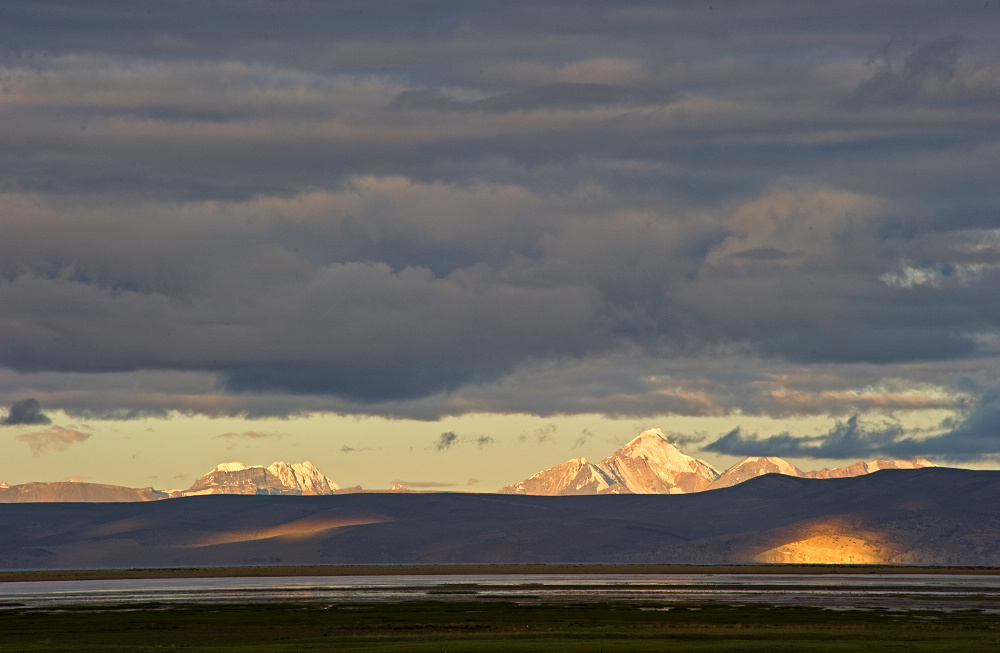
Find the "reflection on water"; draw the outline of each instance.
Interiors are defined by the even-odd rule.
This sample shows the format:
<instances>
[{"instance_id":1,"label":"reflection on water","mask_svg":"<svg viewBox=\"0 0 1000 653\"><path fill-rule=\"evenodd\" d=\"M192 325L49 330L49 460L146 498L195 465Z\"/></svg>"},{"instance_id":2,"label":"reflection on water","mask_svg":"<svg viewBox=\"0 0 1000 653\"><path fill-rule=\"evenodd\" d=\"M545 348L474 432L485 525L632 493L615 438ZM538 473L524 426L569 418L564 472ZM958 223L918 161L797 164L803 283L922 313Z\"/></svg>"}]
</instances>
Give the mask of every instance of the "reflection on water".
<instances>
[{"instance_id":1,"label":"reflection on water","mask_svg":"<svg viewBox=\"0 0 1000 653\"><path fill-rule=\"evenodd\" d=\"M977 609L1000 613L1000 576L968 575L893 575L869 574L845 575L664 574L642 575L610 574L528 574L520 575L467 575L321 576L292 577L0 582L0 607L24 606L35 607L155 603L349 602L417 600L503 600L525 602L635 601L661 603L760 603L824 607L840 609Z\"/></svg>"}]
</instances>

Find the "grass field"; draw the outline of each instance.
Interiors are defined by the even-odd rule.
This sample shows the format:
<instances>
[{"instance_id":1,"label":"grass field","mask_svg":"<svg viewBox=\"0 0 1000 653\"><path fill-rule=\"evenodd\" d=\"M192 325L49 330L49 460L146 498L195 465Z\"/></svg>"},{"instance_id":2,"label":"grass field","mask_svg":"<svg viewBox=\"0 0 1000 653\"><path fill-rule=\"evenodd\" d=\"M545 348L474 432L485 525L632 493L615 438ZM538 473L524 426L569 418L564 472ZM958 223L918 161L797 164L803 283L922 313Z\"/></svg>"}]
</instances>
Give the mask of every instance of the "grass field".
<instances>
[{"instance_id":1,"label":"grass field","mask_svg":"<svg viewBox=\"0 0 1000 653\"><path fill-rule=\"evenodd\" d=\"M515 651L537 652L786 651L1000 651L1000 616L970 611L945 612L837 611L798 607L698 605L663 605L627 603L553 604L520 604L486 601L429 601L394 603L247 605L162 605L46 610L9 607L0 611L0 651L45 651L140 652L179 649L206 653L319 651L358 652L482 652Z\"/></svg>"}]
</instances>

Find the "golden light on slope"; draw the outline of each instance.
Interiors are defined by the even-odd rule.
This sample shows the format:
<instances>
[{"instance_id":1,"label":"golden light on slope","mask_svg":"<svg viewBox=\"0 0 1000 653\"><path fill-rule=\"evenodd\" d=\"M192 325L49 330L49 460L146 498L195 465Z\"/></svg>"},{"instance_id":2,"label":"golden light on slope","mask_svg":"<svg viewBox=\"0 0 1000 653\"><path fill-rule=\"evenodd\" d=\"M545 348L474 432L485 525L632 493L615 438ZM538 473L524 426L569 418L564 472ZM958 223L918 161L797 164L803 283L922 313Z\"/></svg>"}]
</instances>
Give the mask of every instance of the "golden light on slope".
<instances>
[{"instance_id":1,"label":"golden light on slope","mask_svg":"<svg viewBox=\"0 0 1000 653\"><path fill-rule=\"evenodd\" d=\"M842 520L831 519L812 523L797 531L789 540L760 552L753 557L753 562L768 563L833 564L877 564L893 562L893 558L903 550L888 534L853 527Z\"/></svg>"},{"instance_id":2,"label":"golden light on slope","mask_svg":"<svg viewBox=\"0 0 1000 653\"><path fill-rule=\"evenodd\" d=\"M296 520L275 526L259 529L233 530L216 533L210 535L189 546L206 546L280 538L292 540L301 539L307 539L341 527L389 522L386 518L374 516L358 516L356 517L310 518Z\"/></svg>"}]
</instances>

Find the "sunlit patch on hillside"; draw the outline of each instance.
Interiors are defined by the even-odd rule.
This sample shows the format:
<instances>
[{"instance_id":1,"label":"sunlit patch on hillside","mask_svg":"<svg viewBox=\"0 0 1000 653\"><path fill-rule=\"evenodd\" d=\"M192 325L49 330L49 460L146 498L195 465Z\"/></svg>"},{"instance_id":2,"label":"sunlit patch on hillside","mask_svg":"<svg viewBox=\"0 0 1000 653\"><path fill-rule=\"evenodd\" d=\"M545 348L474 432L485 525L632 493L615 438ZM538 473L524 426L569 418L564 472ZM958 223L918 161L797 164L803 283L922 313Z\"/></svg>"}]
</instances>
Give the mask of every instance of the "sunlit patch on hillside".
<instances>
[{"instance_id":1,"label":"sunlit patch on hillside","mask_svg":"<svg viewBox=\"0 0 1000 653\"><path fill-rule=\"evenodd\" d=\"M901 547L887 534L855 528L839 520L830 520L811 524L796 533L787 541L756 554L753 558L753 562L768 563L831 564L876 564L893 562L894 557L901 552Z\"/></svg>"},{"instance_id":2,"label":"sunlit patch on hillside","mask_svg":"<svg viewBox=\"0 0 1000 653\"><path fill-rule=\"evenodd\" d=\"M297 540L311 538L342 527L382 523L390 520L380 516L357 516L316 519L310 518L296 520L268 528L239 530L235 529L211 534L188 546L206 546L280 538L287 540Z\"/></svg>"},{"instance_id":3,"label":"sunlit patch on hillside","mask_svg":"<svg viewBox=\"0 0 1000 653\"><path fill-rule=\"evenodd\" d=\"M87 530L86 537L105 537L124 534L130 534L142 531L154 526L155 521L147 517L134 517L132 518L115 520Z\"/></svg>"}]
</instances>

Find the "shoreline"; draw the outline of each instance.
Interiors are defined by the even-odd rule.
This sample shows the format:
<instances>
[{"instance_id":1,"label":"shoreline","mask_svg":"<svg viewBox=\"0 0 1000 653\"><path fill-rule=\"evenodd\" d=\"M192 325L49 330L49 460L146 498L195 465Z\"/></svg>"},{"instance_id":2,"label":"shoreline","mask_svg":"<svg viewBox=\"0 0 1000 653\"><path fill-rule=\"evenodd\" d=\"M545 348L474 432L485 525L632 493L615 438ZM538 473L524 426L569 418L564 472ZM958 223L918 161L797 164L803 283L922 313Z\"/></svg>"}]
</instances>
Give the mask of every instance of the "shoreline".
<instances>
[{"instance_id":1,"label":"shoreline","mask_svg":"<svg viewBox=\"0 0 1000 653\"><path fill-rule=\"evenodd\" d=\"M706 574L786 575L793 574L820 575L859 574L1000 575L1000 567L960 566L841 565L823 564L664 564L552 563L478 563L440 564L388 564L291 565L94 569L0 570L0 582L63 581L200 578L328 576L495 575L535 574L542 575L639 574Z\"/></svg>"}]
</instances>

